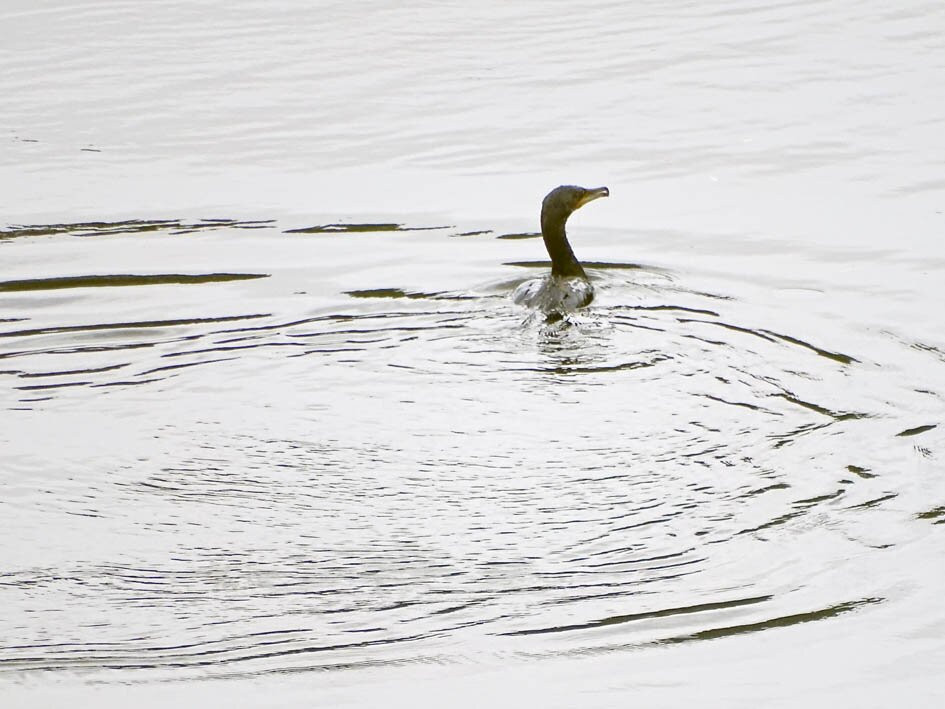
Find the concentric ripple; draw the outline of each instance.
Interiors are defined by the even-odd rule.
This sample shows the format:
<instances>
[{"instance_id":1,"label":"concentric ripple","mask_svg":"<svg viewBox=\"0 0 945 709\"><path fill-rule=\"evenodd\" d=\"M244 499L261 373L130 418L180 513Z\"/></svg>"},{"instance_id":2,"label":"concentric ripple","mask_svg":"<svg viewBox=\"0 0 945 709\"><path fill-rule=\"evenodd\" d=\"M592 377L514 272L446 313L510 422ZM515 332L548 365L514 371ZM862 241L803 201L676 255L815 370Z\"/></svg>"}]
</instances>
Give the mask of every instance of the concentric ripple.
<instances>
[{"instance_id":1,"label":"concentric ripple","mask_svg":"<svg viewBox=\"0 0 945 709\"><path fill-rule=\"evenodd\" d=\"M762 322L735 290L713 292L705 276L634 264L590 263L600 303L573 319L549 325L510 304L508 292L545 263L510 262L507 282L427 291L396 281L368 288L354 272L333 293L300 295L292 269L264 267L266 278L228 267L208 276L89 276L7 281L18 313L36 313L39 322L10 321L0 335L5 378L21 415L4 440L17 470L45 473L20 479L17 507L4 526L13 540L46 525L61 531L16 562L3 576L8 616L0 671L145 672L146 676L235 675L418 661L457 662L595 652L703 640L825 620L885 602L889 589L875 582L837 583L851 557L885 553L939 517L891 463L935 456L940 389L911 390L874 354L890 347L887 337L859 330L816 342L778 322ZM271 230L259 248L294 249L299 261L339 236L336 228L298 235ZM54 323L43 314L46 292L66 287L77 296L68 306L85 321ZM40 415L58 446L39 453L16 436ZM227 288L225 311L190 315L194 291ZM162 319L122 319L126 292L138 294L140 311L159 300ZM897 361L922 357L931 377L945 376L926 349L892 348ZM391 230L357 227L357 238L389 239ZM446 229L419 231L430 244L450 237ZM906 426L906 415L923 407L930 413ZM909 512L906 521L890 522L891 511Z\"/></svg>"}]
</instances>

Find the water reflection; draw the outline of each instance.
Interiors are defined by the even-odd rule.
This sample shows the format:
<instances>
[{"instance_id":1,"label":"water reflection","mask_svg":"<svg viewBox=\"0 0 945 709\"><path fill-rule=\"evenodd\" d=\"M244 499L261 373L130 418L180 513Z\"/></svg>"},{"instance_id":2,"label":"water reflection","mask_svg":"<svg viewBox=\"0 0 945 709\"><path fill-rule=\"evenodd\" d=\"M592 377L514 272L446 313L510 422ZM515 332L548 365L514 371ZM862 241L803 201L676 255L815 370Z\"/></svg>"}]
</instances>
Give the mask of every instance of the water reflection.
<instances>
[{"instance_id":1,"label":"water reflection","mask_svg":"<svg viewBox=\"0 0 945 709\"><path fill-rule=\"evenodd\" d=\"M119 287L145 285L178 284L199 284L265 278L269 274L251 274L215 273L213 274L164 274L142 275L129 274L76 276L6 281L0 281L0 292L8 292L46 290L55 290L67 288Z\"/></svg>"},{"instance_id":2,"label":"water reflection","mask_svg":"<svg viewBox=\"0 0 945 709\"><path fill-rule=\"evenodd\" d=\"M287 233L317 234L391 232L434 230L450 229L446 226L420 227L409 227L402 224L390 223L373 224L369 223L346 223L344 224L330 224L284 230Z\"/></svg>"},{"instance_id":3,"label":"water reflection","mask_svg":"<svg viewBox=\"0 0 945 709\"><path fill-rule=\"evenodd\" d=\"M0 228L0 239L6 239L66 234L83 237L141 233L164 231L172 235L188 234L217 229L265 229L272 228L274 220L243 221L213 218L190 221L177 219L163 220L128 220L116 222L99 221L82 223L21 226Z\"/></svg>"}]
</instances>

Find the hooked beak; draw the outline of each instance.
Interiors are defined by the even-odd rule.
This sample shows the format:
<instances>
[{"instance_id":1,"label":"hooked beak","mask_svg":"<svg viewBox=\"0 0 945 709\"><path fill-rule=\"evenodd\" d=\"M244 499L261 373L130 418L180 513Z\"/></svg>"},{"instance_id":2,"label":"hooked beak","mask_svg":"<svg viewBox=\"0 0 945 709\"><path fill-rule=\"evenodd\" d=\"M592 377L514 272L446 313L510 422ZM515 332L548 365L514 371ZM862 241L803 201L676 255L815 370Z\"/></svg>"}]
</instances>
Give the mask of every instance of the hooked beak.
<instances>
[{"instance_id":1,"label":"hooked beak","mask_svg":"<svg viewBox=\"0 0 945 709\"><path fill-rule=\"evenodd\" d=\"M596 199L609 196L609 189L606 187L595 188L587 189L584 195L578 203L578 208Z\"/></svg>"}]
</instances>

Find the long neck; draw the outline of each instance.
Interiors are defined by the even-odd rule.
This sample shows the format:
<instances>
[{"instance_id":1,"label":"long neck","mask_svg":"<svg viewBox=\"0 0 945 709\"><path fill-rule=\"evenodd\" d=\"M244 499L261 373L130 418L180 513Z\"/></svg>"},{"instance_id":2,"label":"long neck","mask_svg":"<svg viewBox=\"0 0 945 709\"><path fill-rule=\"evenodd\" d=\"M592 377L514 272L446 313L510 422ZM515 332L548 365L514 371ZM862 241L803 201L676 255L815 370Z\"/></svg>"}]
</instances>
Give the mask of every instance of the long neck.
<instances>
[{"instance_id":1,"label":"long neck","mask_svg":"<svg viewBox=\"0 0 945 709\"><path fill-rule=\"evenodd\" d=\"M558 276L587 278L584 269L575 256L566 236L565 227L567 216L561 217L555 214L543 215L541 222L543 239L552 262L552 275Z\"/></svg>"}]
</instances>

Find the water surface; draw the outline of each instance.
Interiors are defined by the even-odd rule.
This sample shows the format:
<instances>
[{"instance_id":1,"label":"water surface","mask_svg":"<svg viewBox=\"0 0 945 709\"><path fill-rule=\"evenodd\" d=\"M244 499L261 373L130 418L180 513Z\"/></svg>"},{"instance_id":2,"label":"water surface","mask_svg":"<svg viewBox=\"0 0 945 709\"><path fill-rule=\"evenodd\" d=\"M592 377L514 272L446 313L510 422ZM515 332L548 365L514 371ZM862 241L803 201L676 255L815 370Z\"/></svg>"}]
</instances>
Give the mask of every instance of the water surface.
<instances>
[{"instance_id":1,"label":"water surface","mask_svg":"<svg viewBox=\"0 0 945 709\"><path fill-rule=\"evenodd\" d=\"M750 706L940 700L942 633L945 401L943 205L945 14L935 3L872 9L852 2L635 8L612 3L409 7L205 2L149 8L100 3L7 4L2 12L5 107L0 115L0 374L2 398L0 683L17 707L76 700L149 705L224 701L238 705L483 703L608 706L634 698L654 707L696 701L707 691ZM541 196L560 182L607 184L612 194L574 215L569 230L599 294L592 308L570 321L547 326L509 302L515 285L548 269L536 224Z\"/></svg>"}]
</instances>

